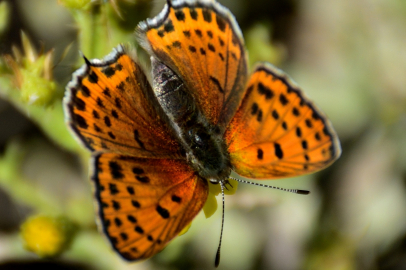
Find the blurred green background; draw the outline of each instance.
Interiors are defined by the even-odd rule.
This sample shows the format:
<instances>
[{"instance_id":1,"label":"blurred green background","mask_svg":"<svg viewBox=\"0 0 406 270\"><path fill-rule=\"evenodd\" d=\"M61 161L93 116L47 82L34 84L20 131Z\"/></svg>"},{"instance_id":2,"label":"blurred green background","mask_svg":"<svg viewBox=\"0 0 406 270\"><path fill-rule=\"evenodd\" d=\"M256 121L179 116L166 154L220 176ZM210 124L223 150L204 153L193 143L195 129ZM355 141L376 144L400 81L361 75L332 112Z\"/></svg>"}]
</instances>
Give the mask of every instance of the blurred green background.
<instances>
[{"instance_id":1,"label":"blurred green background","mask_svg":"<svg viewBox=\"0 0 406 270\"><path fill-rule=\"evenodd\" d=\"M263 182L281 187L307 189L312 192L308 197L240 184L235 195L226 197L225 229L220 269L272 269L283 270L306 269L406 269L406 0L325 0L224 0L219 2L229 8L235 16L244 34L251 66L257 61L269 61L288 73L329 117L341 140L343 152L341 158L329 168L313 175ZM188 233L175 239L166 249L147 261L128 265L116 255L96 228L91 185L87 177L88 154L72 138L65 128L61 103L65 87L73 71L83 63L79 56L79 50L90 58L101 58L120 42L135 44L134 29L138 22L159 13L165 1L131 0L100 1L72 0L9 0L0 3L0 171L0 269L22 269L36 265L48 269L212 269L220 231L221 210L207 220L201 212L194 222ZM28 218L39 214L52 217L63 217L76 226L76 234L70 235L71 245L59 257L43 260L26 250L20 236L20 227ZM20 58L13 54L12 45L20 49ZM22 29L27 37L22 38Z\"/></svg>"}]
</instances>

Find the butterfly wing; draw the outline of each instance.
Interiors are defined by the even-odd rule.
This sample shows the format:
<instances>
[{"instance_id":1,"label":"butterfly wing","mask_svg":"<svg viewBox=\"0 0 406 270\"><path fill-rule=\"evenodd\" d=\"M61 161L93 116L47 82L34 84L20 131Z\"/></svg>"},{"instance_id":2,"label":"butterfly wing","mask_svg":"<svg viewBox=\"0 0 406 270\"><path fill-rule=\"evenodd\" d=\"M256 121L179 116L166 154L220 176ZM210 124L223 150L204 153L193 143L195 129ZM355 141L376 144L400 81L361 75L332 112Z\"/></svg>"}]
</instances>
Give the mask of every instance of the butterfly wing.
<instances>
[{"instance_id":1,"label":"butterfly wing","mask_svg":"<svg viewBox=\"0 0 406 270\"><path fill-rule=\"evenodd\" d=\"M180 233L183 228L189 224L202 208L207 198L208 192L208 185L207 181L198 177L192 169L182 160L158 159L146 159L112 153L102 153L94 156L93 161L95 170L92 177L95 185L95 192L98 202L101 225L112 245L125 259L130 260L146 259L162 250L169 241Z\"/></svg>"},{"instance_id":2,"label":"butterfly wing","mask_svg":"<svg viewBox=\"0 0 406 270\"><path fill-rule=\"evenodd\" d=\"M175 157L180 156L179 152L180 147L166 123L164 114L160 112L160 108L144 73L141 68L126 51L123 46L119 46L103 60L86 60L86 64L74 73L72 81L67 85L67 94L64 99L65 111L67 118L67 123L83 144L92 151L103 150L131 154L140 157Z\"/></svg>"},{"instance_id":3,"label":"butterfly wing","mask_svg":"<svg viewBox=\"0 0 406 270\"><path fill-rule=\"evenodd\" d=\"M175 71L183 80L199 107L210 123L218 125L222 133L234 114L242 98L247 75L247 60L241 32L233 16L228 10L212 0L198 0L196 1L169 1L160 14L153 18L139 24L138 29L139 42L147 51Z\"/></svg>"},{"instance_id":4,"label":"butterfly wing","mask_svg":"<svg viewBox=\"0 0 406 270\"><path fill-rule=\"evenodd\" d=\"M339 157L341 151L339 141L333 128L328 120L313 103L306 98L301 91L286 74L269 64L260 64L256 68L247 84L247 90L241 105L226 131L225 136L230 154L231 162L236 172L245 177L269 179L293 176L314 172L326 167Z\"/></svg>"}]
</instances>

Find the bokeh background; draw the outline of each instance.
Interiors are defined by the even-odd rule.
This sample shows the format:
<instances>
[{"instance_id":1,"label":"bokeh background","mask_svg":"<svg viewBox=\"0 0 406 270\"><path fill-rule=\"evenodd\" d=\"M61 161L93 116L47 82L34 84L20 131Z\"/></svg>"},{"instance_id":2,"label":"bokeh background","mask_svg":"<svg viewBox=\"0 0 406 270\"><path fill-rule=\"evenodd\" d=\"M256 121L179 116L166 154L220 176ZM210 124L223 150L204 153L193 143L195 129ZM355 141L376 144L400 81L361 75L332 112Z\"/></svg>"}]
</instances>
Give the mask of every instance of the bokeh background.
<instances>
[{"instance_id":1,"label":"bokeh background","mask_svg":"<svg viewBox=\"0 0 406 270\"><path fill-rule=\"evenodd\" d=\"M220 269L373 269L398 270L406 267L406 0L253 0L221 0L235 15L244 34L251 66L257 61L269 61L287 72L328 116L339 135L343 151L341 158L330 167L316 174L281 180L267 181L263 183L289 188L309 189L312 194L303 196L240 184L235 195L226 196L225 228ZM65 128L61 102L65 86L71 77L71 73L82 64L78 50L90 58L101 58L120 42L136 45L133 30L139 21L158 14L165 1L131 0L89 1L61 0L11 0L0 2L0 186L0 269L23 269L35 266L52 269L212 269L220 231L221 210L208 219L201 213L194 221L188 233L175 239L164 251L146 261L130 265L119 258L96 228L91 185L87 175L88 154L72 138ZM75 227L75 234L67 234L71 245L54 259L43 259L24 249L20 227L37 215L62 218ZM13 47L19 48L19 55Z\"/></svg>"}]
</instances>

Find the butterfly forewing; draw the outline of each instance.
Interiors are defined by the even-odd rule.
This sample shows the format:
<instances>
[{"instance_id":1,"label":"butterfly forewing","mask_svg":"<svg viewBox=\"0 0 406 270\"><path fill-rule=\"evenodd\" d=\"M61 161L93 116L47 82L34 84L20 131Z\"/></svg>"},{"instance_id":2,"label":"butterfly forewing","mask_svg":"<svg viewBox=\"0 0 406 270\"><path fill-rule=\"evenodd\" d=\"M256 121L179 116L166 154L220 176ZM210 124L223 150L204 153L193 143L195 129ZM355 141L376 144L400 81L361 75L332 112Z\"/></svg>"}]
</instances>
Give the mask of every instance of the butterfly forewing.
<instances>
[{"instance_id":1,"label":"butterfly forewing","mask_svg":"<svg viewBox=\"0 0 406 270\"><path fill-rule=\"evenodd\" d=\"M179 145L158 112L159 106L154 98L152 89L139 65L126 53L123 47L119 46L108 56L103 61L95 60L87 61L83 67L74 73L73 81L67 86L68 94L65 100L65 110L68 117L68 123L80 140L91 150L107 150L147 157L153 157L157 156L164 157L176 157L179 152Z\"/></svg>"},{"instance_id":2,"label":"butterfly forewing","mask_svg":"<svg viewBox=\"0 0 406 270\"><path fill-rule=\"evenodd\" d=\"M327 166L337 159L340 154L340 146L335 132L329 122L315 106L310 102L287 76L269 64L261 64L256 68L247 84L247 91L241 105L229 126L225 135L232 163L237 173L244 176L254 178L270 179L283 177L296 176L317 171Z\"/></svg>"},{"instance_id":3,"label":"butterfly forewing","mask_svg":"<svg viewBox=\"0 0 406 270\"><path fill-rule=\"evenodd\" d=\"M202 208L207 198L208 190L207 182L196 175L183 160L157 159L146 159L112 153L96 154L93 160L95 170L93 174L96 196L98 201L101 224L113 247L125 258L129 260L145 259L160 251L171 239L178 235L183 228L188 225Z\"/></svg>"},{"instance_id":4,"label":"butterfly forewing","mask_svg":"<svg viewBox=\"0 0 406 270\"><path fill-rule=\"evenodd\" d=\"M188 89L192 94L199 107L210 123L215 124L223 131L235 112L243 95L247 72L246 55L241 32L232 15L228 10L213 1L201 0L194 3L182 1L173 1L167 5L161 13L153 19L140 24L138 31L140 42L150 53L172 69L182 78Z\"/></svg>"}]
</instances>

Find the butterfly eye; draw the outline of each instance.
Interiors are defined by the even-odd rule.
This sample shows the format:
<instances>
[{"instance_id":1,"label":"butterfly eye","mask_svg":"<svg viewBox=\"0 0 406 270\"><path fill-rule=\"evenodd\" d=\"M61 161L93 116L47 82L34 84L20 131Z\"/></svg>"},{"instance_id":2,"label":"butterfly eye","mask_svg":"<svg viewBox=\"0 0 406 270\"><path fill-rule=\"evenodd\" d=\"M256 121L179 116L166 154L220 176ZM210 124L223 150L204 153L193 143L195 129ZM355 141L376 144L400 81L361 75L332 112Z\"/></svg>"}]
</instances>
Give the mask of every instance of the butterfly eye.
<instances>
[{"instance_id":1,"label":"butterfly eye","mask_svg":"<svg viewBox=\"0 0 406 270\"><path fill-rule=\"evenodd\" d=\"M192 129L188 131L188 135L192 141L192 148L195 149L204 147L206 144L205 142L207 141L208 137L204 132L200 132L199 130Z\"/></svg>"},{"instance_id":2,"label":"butterfly eye","mask_svg":"<svg viewBox=\"0 0 406 270\"><path fill-rule=\"evenodd\" d=\"M194 135L194 140L196 144L200 147L208 146L207 145L211 139L209 134L205 132L199 131L197 131Z\"/></svg>"},{"instance_id":3,"label":"butterfly eye","mask_svg":"<svg viewBox=\"0 0 406 270\"><path fill-rule=\"evenodd\" d=\"M197 134L195 134L194 139L195 143L200 146L203 146L203 141L201 137Z\"/></svg>"}]
</instances>

